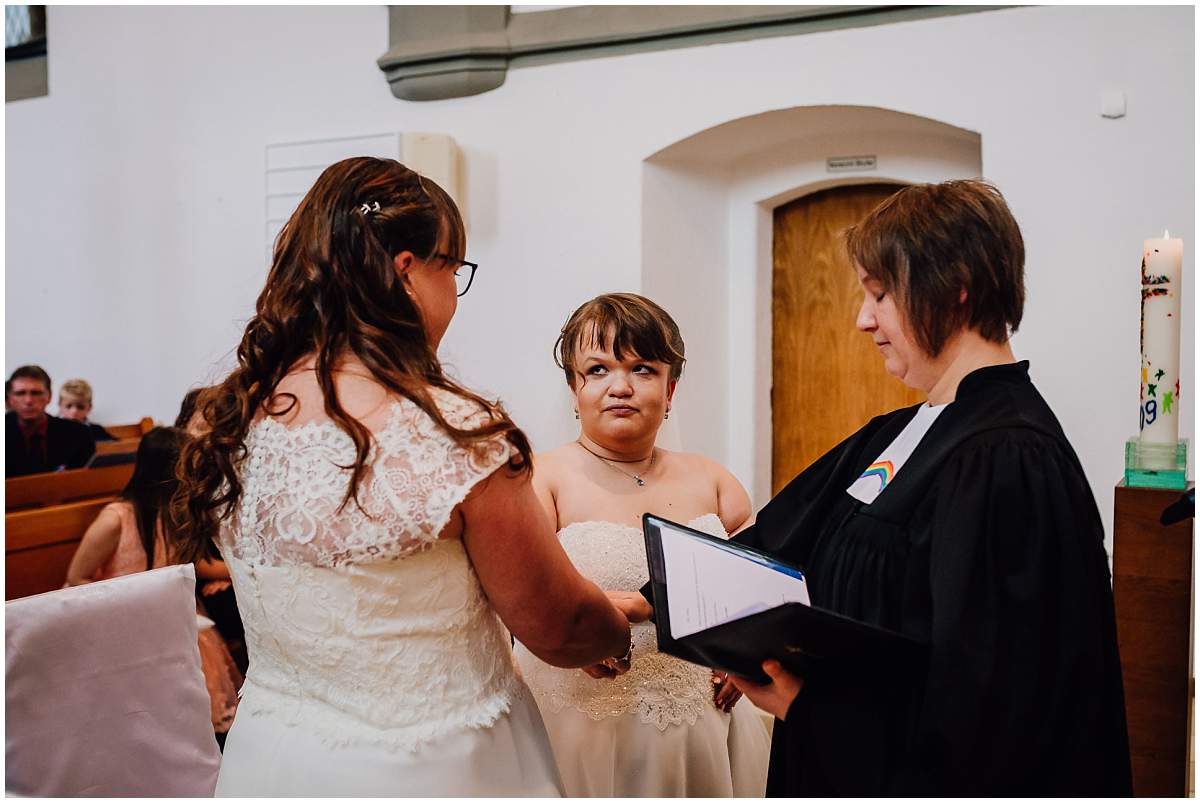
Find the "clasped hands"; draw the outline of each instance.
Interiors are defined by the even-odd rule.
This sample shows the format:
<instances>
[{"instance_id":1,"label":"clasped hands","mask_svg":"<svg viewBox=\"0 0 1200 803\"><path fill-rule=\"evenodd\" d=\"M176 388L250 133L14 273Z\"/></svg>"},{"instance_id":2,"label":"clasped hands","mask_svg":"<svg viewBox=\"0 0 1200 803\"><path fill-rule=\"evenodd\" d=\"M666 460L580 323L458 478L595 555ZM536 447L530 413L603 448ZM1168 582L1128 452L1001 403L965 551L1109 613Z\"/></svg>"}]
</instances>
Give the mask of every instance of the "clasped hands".
<instances>
[{"instance_id":1,"label":"clasped hands","mask_svg":"<svg viewBox=\"0 0 1200 803\"><path fill-rule=\"evenodd\" d=\"M637 592L610 591L605 593L615 607L624 614L631 625L647 621L653 613L653 609L643 595ZM714 702L717 708L728 713L744 693L727 673L714 671L712 675ZM630 661L624 658L607 658L598 663L583 667L583 671L591 677L598 679L616 677L628 671L630 667Z\"/></svg>"},{"instance_id":2,"label":"clasped hands","mask_svg":"<svg viewBox=\"0 0 1200 803\"><path fill-rule=\"evenodd\" d=\"M609 591L606 594L611 602L626 618L631 625L647 621L654 611L648 602L639 592ZM582 668L585 673L594 678L613 678L627 672L630 667L630 660L624 657L612 657Z\"/></svg>"}]
</instances>

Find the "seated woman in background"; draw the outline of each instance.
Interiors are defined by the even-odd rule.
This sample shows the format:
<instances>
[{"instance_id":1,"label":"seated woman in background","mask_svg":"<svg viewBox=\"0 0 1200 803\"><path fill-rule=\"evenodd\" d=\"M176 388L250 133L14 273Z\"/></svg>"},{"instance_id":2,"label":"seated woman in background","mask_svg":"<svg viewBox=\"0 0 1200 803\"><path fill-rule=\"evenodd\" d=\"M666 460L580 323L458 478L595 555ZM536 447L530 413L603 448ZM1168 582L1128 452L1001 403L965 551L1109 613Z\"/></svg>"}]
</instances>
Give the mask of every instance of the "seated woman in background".
<instances>
[{"instance_id":1,"label":"seated woman in background","mask_svg":"<svg viewBox=\"0 0 1200 803\"><path fill-rule=\"evenodd\" d=\"M102 425L92 423L87 420L92 408L93 393L90 384L82 379L71 379L61 384L58 404L59 418L77 421L87 427L95 442L116 440Z\"/></svg>"},{"instance_id":2,"label":"seated woman in background","mask_svg":"<svg viewBox=\"0 0 1200 803\"><path fill-rule=\"evenodd\" d=\"M574 395L580 437L535 459L534 489L572 562L583 575L607 590L633 592L647 580L646 555L639 521L645 511L667 516L722 538L750 522L752 510L746 491L726 469L702 455L668 451L654 446L684 364L684 344L675 321L656 303L635 294L602 295L578 308L564 325L555 356ZM568 796L659 797L763 796L770 741L760 715L747 703L734 707L741 695L725 676L657 652L653 625L634 627L633 660L629 672L608 681L602 667L591 667L588 674L548 666L518 644L515 655L541 709Z\"/></svg>"},{"instance_id":3,"label":"seated woman in background","mask_svg":"<svg viewBox=\"0 0 1200 803\"><path fill-rule=\"evenodd\" d=\"M141 438L133 474L117 501L106 506L85 533L68 569L67 585L74 586L157 568L171 564L166 548L163 531L167 523L168 503L178 484L175 473L182 443L186 436L176 428L154 427ZM211 700L213 729L223 737L232 723L242 678L219 634L212 627L199 631L201 665ZM228 579L228 572L220 560L203 560L196 563L197 581Z\"/></svg>"},{"instance_id":4,"label":"seated woman in background","mask_svg":"<svg viewBox=\"0 0 1200 803\"><path fill-rule=\"evenodd\" d=\"M1021 233L1000 192L982 181L956 181L906 187L881 204L847 233L848 248L864 292L856 326L877 343L885 371L928 394L928 402L875 418L792 480L736 539L803 567L813 604L929 643L928 659L910 666L815 662L805 677L795 677L770 660L762 667L774 682L760 686L738 679L738 687L776 718L768 790L771 796L1119 796L1131 794L1130 762L1112 596L1102 523L1085 474L1055 415L1029 379L1028 362L1016 362L1008 340L1022 318L1024 249Z\"/></svg>"},{"instance_id":5,"label":"seated woman in background","mask_svg":"<svg viewBox=\"0 0 1200 803\"><path fill-rule=\"evenodd\" d=\"M236 595L227 572L222 572L220 578L201 580L198 584L198 590L204 607L223 638L240 672L244 675L248 670L248 655L245 643L245 629L237 606ZM174 426L185 433L194 434L203 423L195 413L200 394L208 388L199 387L190 389L183 398Z\"/></svg>"}]
</instances>

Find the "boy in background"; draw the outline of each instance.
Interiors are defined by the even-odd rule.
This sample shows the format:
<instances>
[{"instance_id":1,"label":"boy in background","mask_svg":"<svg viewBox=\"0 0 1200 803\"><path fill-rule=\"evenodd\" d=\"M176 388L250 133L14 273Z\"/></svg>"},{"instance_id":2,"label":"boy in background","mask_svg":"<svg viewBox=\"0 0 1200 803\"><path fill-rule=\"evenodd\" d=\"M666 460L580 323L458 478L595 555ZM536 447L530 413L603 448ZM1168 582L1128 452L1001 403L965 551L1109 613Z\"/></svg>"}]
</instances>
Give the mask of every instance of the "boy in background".
<instances>
[{"instance_id":1,"label":"boy in background","mask_svg":"<svg viewBox=\"0 0 1200 803\"><path fill-rule=\"evenodd\" d=\"M58 405L58 413L60 418L76 421L86 426L91 434L95 442L115 440L114 436L107 432L101 425L90 423L87 419L92 407L93 392L89 383L82 379L71 379L61 384Z\"/></svg>"}]
</instances>

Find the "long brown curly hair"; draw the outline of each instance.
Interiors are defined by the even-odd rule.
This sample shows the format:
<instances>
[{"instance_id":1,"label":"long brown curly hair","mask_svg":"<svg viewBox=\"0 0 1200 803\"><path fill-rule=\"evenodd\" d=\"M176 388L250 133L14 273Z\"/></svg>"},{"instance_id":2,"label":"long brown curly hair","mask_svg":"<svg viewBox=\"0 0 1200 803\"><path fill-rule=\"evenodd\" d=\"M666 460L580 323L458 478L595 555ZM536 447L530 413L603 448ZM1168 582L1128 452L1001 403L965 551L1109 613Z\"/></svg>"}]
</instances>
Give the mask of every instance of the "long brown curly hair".
<instances>
[{"instance_id":1,"label":"long brown curly hair","mask_svg":"<svg viewBox=\"0 0 1200 803\"><path fill-rule=\"evenodd\" d=\"M248 430L258 414L284 416L297 404L295 395L274 393L276 386L300 359L315 354L315 372L327 416L352 439L357 452L341 507L356 499L373 443L369 429L343 409L335 389L333 369L340 354L353 353L383 387L415 404L464 449L501 435L514 447L509 470L530 471L530 443L501 407L465 389L446 376L423 327L419 311L394 269L394 257L406 250L421 258L432 258L442 237L451 256L462 257L466 249L463 221L452 199L435 183L393 160L357 156L326 168L276 238L270 272L237 351L237 368L219 384L203 391L197 404L201 431L184 446L178 467L180 486L172 501L176 549L181 560L196 560L209 554L220 523L235 510L243 491L239 475ZM476 429L459 429L447 421L430 394L436 387L477 403L488 415L488 422Z\"/></svg>"}]
</instances>

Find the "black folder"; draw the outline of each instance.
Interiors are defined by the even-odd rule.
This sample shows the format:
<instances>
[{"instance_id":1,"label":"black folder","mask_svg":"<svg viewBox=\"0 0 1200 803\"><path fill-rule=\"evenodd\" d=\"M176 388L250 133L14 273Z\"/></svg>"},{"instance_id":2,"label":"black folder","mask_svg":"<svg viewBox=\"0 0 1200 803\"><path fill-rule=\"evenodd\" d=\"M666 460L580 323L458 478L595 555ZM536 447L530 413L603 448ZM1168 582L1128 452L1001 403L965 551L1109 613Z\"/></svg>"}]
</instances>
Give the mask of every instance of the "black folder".
<instances>
[{"instance_id":1,"label":"black folder","mask_svg":"<svg viewBox=\"0 0 1200 803\"><path fill-rule=\"evenodd\" d=\"M677 639L670 634L669 595L660 529L665 527L737 557L802 577L802 571L758 550L703 533L651 514L644 514L643 523L659 651L698 664L742 676L760 684L770 682L761 668L762 661L773 658L794 674L804 675L814 661L835 660L880 662L882 669L923 659L928 647L907 635L873 626L812 605L790 602L717 625Z\"/></svg>"}]
</instances>

